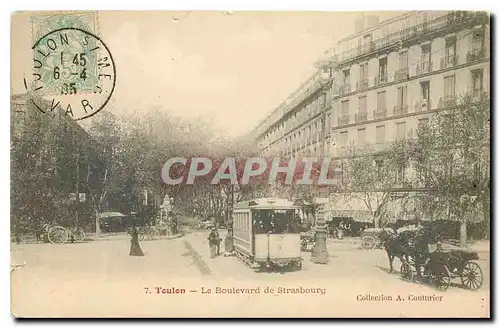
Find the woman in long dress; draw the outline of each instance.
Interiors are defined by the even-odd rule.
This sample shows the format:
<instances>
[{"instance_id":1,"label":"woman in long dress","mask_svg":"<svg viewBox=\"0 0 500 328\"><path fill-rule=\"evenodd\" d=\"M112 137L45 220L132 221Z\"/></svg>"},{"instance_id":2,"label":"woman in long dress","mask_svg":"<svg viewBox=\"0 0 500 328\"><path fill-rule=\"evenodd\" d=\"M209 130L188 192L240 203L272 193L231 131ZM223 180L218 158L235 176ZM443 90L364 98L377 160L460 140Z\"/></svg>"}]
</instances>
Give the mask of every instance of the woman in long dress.
<instances>
[{"instance_id":1,"label":"woman in long dress","mask_svg":"<svg viewBox=\"0 0 500 328\"><path fill-rule=\"evenodd\" d=\"M138 230L135 226L132 230L131 234L132 234L131 244L129 256L144 256L144 254L139 244L139 235Z\"/></svg>"}]
</instances>

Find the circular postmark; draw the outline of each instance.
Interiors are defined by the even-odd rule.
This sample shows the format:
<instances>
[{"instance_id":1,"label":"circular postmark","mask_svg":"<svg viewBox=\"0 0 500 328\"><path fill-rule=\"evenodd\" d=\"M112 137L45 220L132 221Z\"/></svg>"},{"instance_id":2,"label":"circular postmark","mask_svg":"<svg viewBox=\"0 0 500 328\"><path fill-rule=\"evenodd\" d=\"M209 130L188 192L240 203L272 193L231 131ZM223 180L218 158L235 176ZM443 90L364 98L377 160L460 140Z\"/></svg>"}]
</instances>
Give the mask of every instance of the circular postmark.
<instances>
[{"instance_id":1,"label":"circular postmark","mask_svg":"<svg viewBox=\"0 0 500 328\"><path fill-rule=\"evenodd\" d=\"M81 120L93 116L105 107L111 97L115 87L116 79L116 69L111 53L103 41L95 35L80 28L71 27L53 30L39 38L32 47L33 53L33 71L30 82L24 77L24 85L30 94L32 103L43 113L52 112L58 107L75 120Z\"/></svg>"}]
</instances>

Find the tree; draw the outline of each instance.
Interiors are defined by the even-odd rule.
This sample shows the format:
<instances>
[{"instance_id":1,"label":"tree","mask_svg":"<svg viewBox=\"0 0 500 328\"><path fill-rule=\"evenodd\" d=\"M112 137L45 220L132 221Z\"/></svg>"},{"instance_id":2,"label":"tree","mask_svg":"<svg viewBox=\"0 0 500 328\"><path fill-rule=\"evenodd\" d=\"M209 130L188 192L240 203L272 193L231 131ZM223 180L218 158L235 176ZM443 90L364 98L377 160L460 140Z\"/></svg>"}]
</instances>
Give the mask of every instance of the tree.
<instances>
[{"instance_id":1,"label":"tree","mask_svg":"<svg viewBox=\"0 0 500 328\"><path fill-rule=\"evenodd\" d=\"M418 129L416 138L412 141L411 162L417 174L417 181L427 189L431 190L438 201L436 211L447 219L460 221L460 241L461 247L466 247L467 241L467 221L473 221L480 211L489 231L490 185L490 112L489 97L484 95L476 96L468 95L459 99L457 106L452 106L432 117L428 124L421 125Z\"/></svg>"},{"instance_id":2,"label":"tree","mask_svg":"<svg viewBox=\"0 0 500 328\"><path fill-rule=\"evenodd\" d=\"M376 228L382 227L387 224L388 214L388 205L396 188L404 186L406 165L409 150L405 141L396 141L389 146L389 148L382 152L377 152L367 148L360 154L353 148L348 151L349 156L343 161L343 176L341 186L341 191L347 201L355 200L361 202L373 216L374 224Z\"/></svg>"}]
</instances>

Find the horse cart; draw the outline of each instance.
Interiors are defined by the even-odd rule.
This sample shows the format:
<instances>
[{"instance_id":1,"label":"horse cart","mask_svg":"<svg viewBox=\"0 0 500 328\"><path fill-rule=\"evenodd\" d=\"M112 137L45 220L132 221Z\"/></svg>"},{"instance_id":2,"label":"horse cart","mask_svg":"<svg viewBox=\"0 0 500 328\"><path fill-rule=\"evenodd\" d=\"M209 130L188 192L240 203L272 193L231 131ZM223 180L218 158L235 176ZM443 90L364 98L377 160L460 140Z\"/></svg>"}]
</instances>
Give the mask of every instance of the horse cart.
<instances>
[{"instance_id":1,"label":"horse cart","mask_svg":"<svg viewBox=\"0 0 500 328\"><path fill-rule=\"evenodd\" d=\"M422 277L441 291L446 291L449 287L453 279L460 278L463 287L470 290L477 290L482 286L483 280L482 268L474 261L479 260L478 253L460 250L443 251L441 250L432 253L423 266L423 272ZM401 268L401 274L403 279L408 280L413 280L417 274L417 267L413 259L410 261L403 261Z\"/></svg>"}]
</instances>

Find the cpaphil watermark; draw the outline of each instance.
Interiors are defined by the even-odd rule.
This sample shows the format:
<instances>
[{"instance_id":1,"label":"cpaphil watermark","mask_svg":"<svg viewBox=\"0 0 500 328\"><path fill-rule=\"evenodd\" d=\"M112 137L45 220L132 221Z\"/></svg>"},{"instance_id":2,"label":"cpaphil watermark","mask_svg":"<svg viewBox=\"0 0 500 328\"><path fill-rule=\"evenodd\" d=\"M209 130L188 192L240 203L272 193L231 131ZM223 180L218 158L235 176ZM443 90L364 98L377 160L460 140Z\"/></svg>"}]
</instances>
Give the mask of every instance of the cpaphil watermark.
<instances>
[{"instance_id":1,"label":"cpaphil watermark","mask_svg":"<svg viewBox=\"0 0 500 328\"><path fill-rule=\"evenodd\" d=\"M336 184L331 158L323 158L307 157L299 159L284 160L279 157L267 158L253 157L245 159L230 157L219 160L203 157L194 157L190 158L180 157L175 157L167 160L162 169L161 176L164 183L170 185L202 183L219 184L224 183L244 185L251 184L268 184L273 185L277 183L284 185L298 184L303 185L332 185Z\"/></svg>"}]
</instances>

